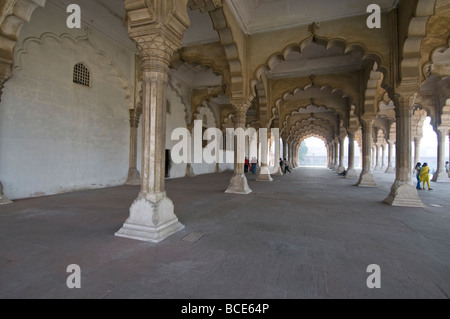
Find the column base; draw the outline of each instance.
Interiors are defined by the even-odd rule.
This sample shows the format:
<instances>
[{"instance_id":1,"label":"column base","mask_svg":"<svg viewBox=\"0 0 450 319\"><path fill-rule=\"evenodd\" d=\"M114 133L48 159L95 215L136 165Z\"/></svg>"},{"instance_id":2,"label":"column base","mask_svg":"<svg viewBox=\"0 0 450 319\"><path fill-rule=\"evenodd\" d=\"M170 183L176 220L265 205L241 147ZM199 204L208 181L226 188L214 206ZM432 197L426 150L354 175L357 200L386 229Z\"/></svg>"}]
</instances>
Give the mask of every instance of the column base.
<instances>
[{"instance_id":1,"label":"column base","mask_svg":"<svg viewBox=\"0 0 450 319\"><path fill-rule=\"evenodd\" d=\"M0 195L0 206L5 205L11 204L14 203L10 200L4 195Z\"/></svg>"},{"instance_id":2,"label":"column base","mask_svg":"<svg viewBox=\"0 0 450 319\"><path fill-rule=\"evenodd\" d=\"M377 171L382 169L380 165L378 165L374 167L374 170Z\"/></svg>"},{"instance_id":3,"label":"column base","mask_svg":"<svg viewBox=\"0 0 450 319\"><path fill-rule=\"evenodd\" d=\"M128 174L126 185L135 186L141 185L141 179L140 172L135 168L130 168Z\"/></svg>"},{"instance_id":4,"label":"column base","mask_svg":"<svg viewBox=\"0 0 450 319\"><path fill-rule=\"evenodd\" d=\"M269 167L265 165L263 166L262 166L258 175L256 179L256 181L265 182L269 181L269 182L273 181L272 176L271 178Z\"/></svg>"},{"instance_id":5,"label":"column base","mask_svg":"<svg viewBox=\"0 0 450 319\"><path fill-rule=\"evenodd\" d=\"M244 174L234 174L232 178L231 179L230 184L228 188L225 193L234 194L240 194L244 195L248 194L252 192L248 185L247 179Z\"/></svg>"},{"instance_id":6,"label":"column base","mask_svg":"<svg viewBox=\"0 0 450 319\"><path fill-rule=\"evenodd\" d=\"M215 173L217 173L218 174L223 172L224 171L220 168L220 164L216 164L216 169Z\"/></svg>"},{"instance_id":7,"label":"column base","mask_svg":"<svg viewBox=\"0 0 450 319\"><path fill-rule=\"evenodd\" d=\"M435 172L435 174L434 174L432 179L431 182L438 182L438 181L448 177L448 173L444 170L443 171Z\"/></svg>"},{"instance_id":8,"label":"column base","mask_svg":"<svg viewBox=\"0 0 450 319\"><path fill-rule=\"evenodd\" d=\"M346 178L350 179L354 179L358 178L358 175L355 169L349 169L346 174Z\"/></svg>"},{"instance_id":9,"label":"column base","mask_svg":"<svg viewBox=\"0 0 450 319\"><path fill-rule=\"evenodd\" d=\"M378 187L374 179L374 177L372 173L364 172L361 175L359 180L356 186L363 187Z\"/></svg>"},{"instance_id":10,"label":"column base","mask_svg":"<svg viewBox=\"0 0 450 319\"><path fill-rule=\"evenodd\" d=\"M115 236L136 240L148 242L158 243L181 230L184 229L184 225L181 224L174 213L174 206L171 200L163 193L163 198L156 202L151 201L140 195L138 199L135 200L130 209L130 216L119 231L115 233Z\"/></svg>"},{"instance_id":11,"label":"column base","mask_svg":"<svg viewBox=\"0 0 450 319\"><path fill-rule=\"evenodd\" d=\"M280 168L282 167L278 167L278 169L271 175L278 176L283 176L284 174L282 169Z\"/></svg>"},{"instance_id":12,"label":"column base","mask_svg":"<svg viewBox=\"0 0 450 319\"><path fill-rule=\"evenodd\" d=\"M345 171L345 167L341 166L339 166L337 170L337 173L340 174L344 172Z\"/></svg>"},{"instance_id":13,"label":"column base","mask_svg":"<svg viewBox=\"0 0 450 319\"><path fill-rule=\"evenodd\" d=\"M332 170L337 171L338 171L339 167L339 165L335 165L332 169Z\"/></svg>"},{"instance_id":14,"label":"column base","mask_svg":"<svg viewBox=\"0 0 450 319\"><path fill-rule=\"evenodd\" d=\"M392 206L409 207L426 207L419 198L417 190L412 184L399 181L396 180L393 185L391 191L390 195L388 197L384 202Z\"/></svg>"},{"instance_id":15,"label":"column base","mask_svg":"<svg viewBox=\"0 0 450 319\"><path fill-rule=\"evenodd\" d=\"M185 177L194 177L196 176L192 167L189 163L186 168L186 173Z\"/></svg>"},{"instance_id":16,"label":"column base","mask_svg":"<svg viewBox=\"0 0 450 319\"><path fill-rule=\"evenodd\" d=\"M386 169L385 173L390 174L396 173L395 172L395 171L394 167L390 166Z\"/></svg>"}]
</instances>

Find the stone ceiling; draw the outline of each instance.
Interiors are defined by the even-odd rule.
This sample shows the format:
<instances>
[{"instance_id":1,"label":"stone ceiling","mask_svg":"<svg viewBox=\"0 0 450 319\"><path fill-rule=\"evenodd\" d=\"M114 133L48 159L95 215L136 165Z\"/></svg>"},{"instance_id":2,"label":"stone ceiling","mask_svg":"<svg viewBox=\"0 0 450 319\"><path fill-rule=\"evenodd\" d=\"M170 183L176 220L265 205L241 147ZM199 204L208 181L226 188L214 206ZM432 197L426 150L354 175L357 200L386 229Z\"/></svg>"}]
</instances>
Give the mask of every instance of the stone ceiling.
<instances>
[{"instance_id":1,"label":"stone ceiling","mask_svg":"<svg viewBox=\"0 0 450 319\"><path fill-rule=\"evenodd\" d=\"M239 21L244 32L251 34L277 29L288 28L299 25L306 25L311 23L337 19L366 14L367 7L371 4L375 3L379 5L384 11L388 11L397 6L399 0L379 0L375 2L372 0L340 0L336 1L322 0L226 0L230 5Z\"/></svg>"}]
</instances>

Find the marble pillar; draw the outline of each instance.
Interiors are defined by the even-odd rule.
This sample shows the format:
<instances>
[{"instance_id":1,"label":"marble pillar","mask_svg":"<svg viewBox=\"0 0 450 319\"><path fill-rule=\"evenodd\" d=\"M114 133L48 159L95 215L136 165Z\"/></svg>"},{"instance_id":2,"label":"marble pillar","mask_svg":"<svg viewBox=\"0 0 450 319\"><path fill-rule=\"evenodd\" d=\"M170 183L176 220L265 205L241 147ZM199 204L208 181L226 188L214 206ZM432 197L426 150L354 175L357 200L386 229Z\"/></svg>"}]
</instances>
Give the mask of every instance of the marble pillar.
<instances>
[{"instance_id":1,"label":"marble pillar","mask_svg":"<svg viewBox=\"0 0 450 319\"><path fill-rule=\"evenodd\" d=\"M415 137L414 140L414 156L413 175L415 175L415 166L419 161L420 163L420 153L421 143L422 137Z\"/></svg>"},{"instance_id":2,"label":"marble pillar","mask_svg":"<svg viewBox=\"0 0 450 319\"><path fill-rule=\"evenodd\" d=\"M374 170L381 170L380 158L381 156L381 144L377 144L379 143L375 144L375 166Z\"/></svg>"},{"instance_id":3,"label":"marble pillar","mask_svg":"<svg viewBox=\"0 0 450 319\"><path fill-rule=\"evenodd\" d=\"M338 171L339 167L339 144L338 140L335 140L334 143L334 165L333 169L334 171Z\"/></svg>"},{"instance_id":4,"label":"marble pillar","mask_svg":"<svg viewBox=\"0 0 450 319\"><path fill-rule=\"evenodd\" d=\"M141 46L141 53L144 57L142 66L143 70L143 152L142 175L141 192L130 208L130 216L126 221L121 230L117 231L116 236L157 243L184 228L175 214L173 202L167 195L165 188L166 105L165 89L168 84L169 65L170 61L167 55L168 48L166 44L161 44L165 52L160 52L156 49L150 53L145 50L150 47L150 42L147 46Z\"/></svg>"},{"instance_id":5,"label":"marble pillar","mask_svg":"<svg viewBox=\"0 0 450 319\"><path fill-rule=\"evenodd\" d=\"M244 139L239 139L236 135L234 138L234 173L231 179L230 184L226 192L232 194L241 194L245 195L250 193L253 191L248 187L248 182L244 172L245 152ZM235 129L241 129L245 132L246 115L248 108L247 104L243 103L233 102L233 106L235 111L234 121Z\"/></svg>"},{"instance_id":6,"label":"marble pillar","mask_svg":"<svg viewBox=\"0 0 450 319\"><path fill-rule=\"evenodd\" d=\"M393 206L414 207L424 207L424 206L418 195L417 190L411 179L412 143L411 144L412 134L411 126L412 124L412 115L409 97L397 97L395 101L394 101L396 109L396 127L397 131L396 135L397 139L396 156L396 179L392 187L389 195L385 201L388 204Z\"/></svg>"},{"instance_id":7,"label":"marble pillar","mask_svg":"<svg viewBox=\"0 0 450 319\"><path fill-rule=\"evenodd\" d=\"M437 169L434 175L433 174L432 182L436 182L445 178L446 180L448 175L445 169L445 152L446 134L446 130L438 129L437 132L438 147L437 158Z\"/></svg>"},{"instance_id":8,"label":"marble pillar","mask_svg":"<svg viewBox=\"0 0 450 319\"><path fill-rule=\"evenodd\" d=\"M281 153L280 150L281 146L279 134L274 134L275 138L275 148L274 167L275 167L274 174L272 175L279 176L283 175L283 171L279 163L281 155L279 154Z\"/></svg>"},{"instance_id":9,"label":"marble pillar","mask_svg":"<svg viewBox=\"0 0 450 319\"><path fill-rule=\"evenodd\" d=\"M267 129L263 128L259 130L259 134L261 143L261 168L258 175L256 179L256 181L265 182L269 182L273 181L273 180L270 173L270 169L268 163L268 150L269 152L268 143L268 138Z\"/></svg>"},{"instance_id":10,"label":"marble pillar","mask_svg":"<svg viewBox=\"0 0 450 319\"><path fill-rule=\"evenodd\" d=\"M386 170L386 173L391 174L395 173L395 168L394 170L393 162L394 148L395 142L393 141L388 141L388 166Z\"/></svg>"},{"instance_id":11,"label":"marble pillar","mask_svg":"<svg viewBox=\"0 0 450 319\"><path fill-rule=\"evenodd\" d=\"M372 138L374 118L366 118L361 120L363 138L362 142L363 164L362 171L359 180L356 185L362 187L377 187L374 177L371 171L371 156L372 142L373 138Z\"/></svg>"},{"instance_id":12,"label":"marble pillar","mask_svg":"<svg viewBox=\"0 0 450 319\"><path fill-rule=\"evenodd\" d=\"M13 202L4 194L3 190L3 186L0 180L0 206L3 205L12 204ZM0 102L1 104L1 100L2 92L4 84L9 77L9 76L0 74Z\"/></svg>"},{"instance_id":13,"label":"marble pillar","mask_svg":"<svg viewBox=\"0 0 450 319\"><path fill-rule=\"evenodd\" d=\"M386 144L381 144L381 169L383 172L387 169L386 162Z\"/></svg>"}]
</instances>

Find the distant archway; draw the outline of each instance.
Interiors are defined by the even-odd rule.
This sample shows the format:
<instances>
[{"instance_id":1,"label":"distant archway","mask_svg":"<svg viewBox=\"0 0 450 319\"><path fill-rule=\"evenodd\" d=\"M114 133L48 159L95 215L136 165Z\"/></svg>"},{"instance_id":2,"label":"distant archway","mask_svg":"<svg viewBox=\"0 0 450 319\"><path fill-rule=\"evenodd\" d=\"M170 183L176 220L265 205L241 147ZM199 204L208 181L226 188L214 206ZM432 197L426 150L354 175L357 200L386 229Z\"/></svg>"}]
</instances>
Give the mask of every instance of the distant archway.
<instances>
[{"instance_id":1,"label":"distant archway","mask_svg":"<svg viewBox=\"0 0 450 319\"><path fill-rule=\"evenodd\" d=\"M325 143L322 139L315 137L311 137L304 140L301 145L299 149L299 160L300 166L307 167L326 167L327 163L327 149Z\"/></svg>"}]
</instances>

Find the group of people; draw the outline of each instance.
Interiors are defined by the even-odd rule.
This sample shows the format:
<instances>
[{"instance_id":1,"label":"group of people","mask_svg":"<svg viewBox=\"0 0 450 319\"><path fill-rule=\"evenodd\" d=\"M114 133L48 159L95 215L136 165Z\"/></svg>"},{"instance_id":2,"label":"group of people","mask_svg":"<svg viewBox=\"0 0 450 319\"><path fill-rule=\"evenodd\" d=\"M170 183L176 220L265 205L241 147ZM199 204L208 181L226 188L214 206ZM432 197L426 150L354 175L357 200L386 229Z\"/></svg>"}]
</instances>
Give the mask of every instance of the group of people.
<instances>
[{"instance_id":1,"label":"group of people","mask_svg":"<svg viewBox=\"0 0 450 319\"><path fill-rule=\"evenodd\" d=\"M256 175L257 169L258 160L254 156L251 161L246 157L245 159L244 168L244 172L247 173L251 170L252 175ZM281 170L286 174L287 172L291 173L288 161L285 159L280 158L280 162L279 162Z\"/></svg>"},{"instance_id":2,"label":"group of people","mask_svg":"<svg viewBox=\"0 0 450 319\"><path fill-rule=\"evenodd\" d=\"M258 161L256 157L253 157L251 161L246 157L245 160L244 168L244 172L247 173L248 173L250 169L252 173L254 175L256 175L257 169L257 167Z\"/></svg>"},{"instance_id":3,"label":"group of people","mask_svg":"<svg viewBox=\"0 0 450 319\"><path fill-rule=\"evenodd\" d=\"M422 166L421 162L417 163L415 168L417 180L417 184L416 188L419 190L425 190L425 185L427 184L429 192L430 191L434 190L430 187L430 169L427 163L424 163ZM423 188L421 184L421 183L423 183Z\"/></svg>"}]
</instances>

